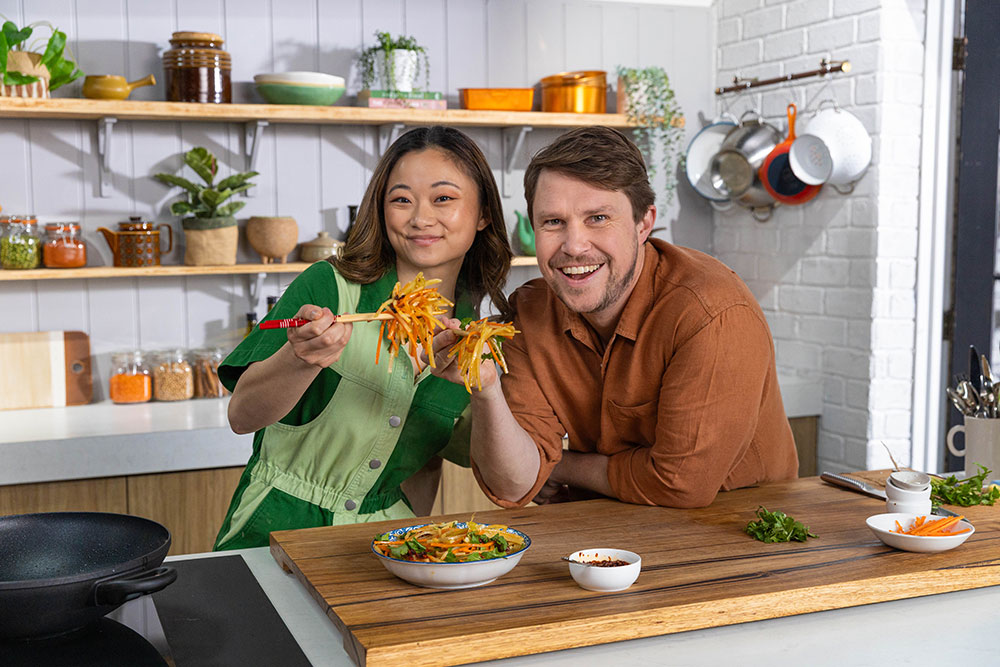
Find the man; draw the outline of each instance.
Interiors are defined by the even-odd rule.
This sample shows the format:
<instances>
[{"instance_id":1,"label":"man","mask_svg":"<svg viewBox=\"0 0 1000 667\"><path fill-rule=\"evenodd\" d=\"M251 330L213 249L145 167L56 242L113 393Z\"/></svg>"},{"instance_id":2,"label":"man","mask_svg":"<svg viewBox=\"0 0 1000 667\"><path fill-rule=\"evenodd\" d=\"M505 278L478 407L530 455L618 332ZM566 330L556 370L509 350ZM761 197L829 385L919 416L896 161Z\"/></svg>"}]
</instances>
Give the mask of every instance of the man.
<instances>
[{"instance_id":1,"label":"man","mask_svg":"<svg viewBox=\"0 0 1000 667\"><path fill-rule=\"evenodd\" d=\"M483 366L483 389L472 395L472 458L479 485L496 504L506 507L550 501L567 491L600 494L631 503L694 508L711 504L718 491L796 477L797 455L777 383L773 343L763 312L744 283L722 263L702 253L648 238L657 215L641 152L625 135L611 128L595 127L572 130L535 155L525 174L525 195L535 234L538 263L542 276L518 289L511 298L518 335L503 345L509 372L498 383L489 363ZM568 434L568 450L562 448L563 435Z\"/></svg>"}]
</instances>

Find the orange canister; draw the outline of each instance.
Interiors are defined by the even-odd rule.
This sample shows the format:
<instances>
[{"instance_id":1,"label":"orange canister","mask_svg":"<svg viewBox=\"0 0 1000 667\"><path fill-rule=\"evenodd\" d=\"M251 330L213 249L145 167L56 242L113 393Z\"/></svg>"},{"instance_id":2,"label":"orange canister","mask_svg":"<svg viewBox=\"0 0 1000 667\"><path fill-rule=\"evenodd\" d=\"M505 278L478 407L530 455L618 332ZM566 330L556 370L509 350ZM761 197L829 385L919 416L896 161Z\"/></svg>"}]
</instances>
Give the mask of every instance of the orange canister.
<instances>
[{"instance_id":1,"label":"orange canister","mask_svg":"<svg viewBox=\"0 0 1000 667\"><path fill-rule=\"evenodd\" d=\"M577 71L560 73L541 79L542 99L542 111L549 112L605 113L607 92L606 71Z\"/></svg>"}]
</instances>

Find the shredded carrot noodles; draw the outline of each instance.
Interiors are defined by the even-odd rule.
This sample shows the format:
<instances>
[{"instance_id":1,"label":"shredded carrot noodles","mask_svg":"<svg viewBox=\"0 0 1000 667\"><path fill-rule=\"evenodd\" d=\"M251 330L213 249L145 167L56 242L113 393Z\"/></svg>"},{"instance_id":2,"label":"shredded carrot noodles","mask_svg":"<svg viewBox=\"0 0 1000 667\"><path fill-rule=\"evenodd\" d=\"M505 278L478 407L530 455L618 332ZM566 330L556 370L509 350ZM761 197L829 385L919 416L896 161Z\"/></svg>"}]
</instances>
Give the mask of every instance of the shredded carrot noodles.
<instances>
[{"instance_id":1,"label":"shredded carrot noodles","mask_svg":"<svg viewBox=\"0 0 1000 667\"><path fill-rule=\"evenodd\" d=\"M460 373L469 394L474 383L478 390L482 390L480 368L484 354L491 356L500 366L503 371L507 372L506 362L502 353L499 338L509 339L519 332L511 323L497 323L484 318L470 323L465 329L466 334L455 343L449 352L449 357L456 356Z\"/></svg>"},{"instance_id":2,"label":"shredded carrot noodles","mask_svg":"<svg viewBox=\"0 0 1000 667\"><path fill-rule=\"evenodd\" d=\"M390 313L393 317L392 321L382 321L376 354L376 364L379 363L383 337L389 341L390 362L388 370L391 371L393 363L401 348L406 348L413 357L417 358L418 346L423 348L427 354L431 368L435 366L432 345L434 328L443 328L436 316L446 313L453 303L441 295L434 286L442 281L438 279L425 280L421 271L415 278L404 285L396 284L393 289L391 297L378 308L376 314Z\"/></svg>"}]
</instances>

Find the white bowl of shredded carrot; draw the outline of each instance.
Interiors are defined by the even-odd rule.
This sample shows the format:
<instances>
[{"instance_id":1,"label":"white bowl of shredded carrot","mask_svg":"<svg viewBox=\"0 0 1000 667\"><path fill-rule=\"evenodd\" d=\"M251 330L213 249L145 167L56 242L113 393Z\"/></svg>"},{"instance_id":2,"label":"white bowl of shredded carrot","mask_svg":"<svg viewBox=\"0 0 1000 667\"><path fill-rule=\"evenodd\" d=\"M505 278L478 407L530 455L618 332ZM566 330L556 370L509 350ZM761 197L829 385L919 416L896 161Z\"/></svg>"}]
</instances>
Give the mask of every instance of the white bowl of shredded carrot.
<instances>
[{"instance_id":1,"label":"white bowl of shredded carrot","mask_svg":"<svg viewBox=\"0 0 1000 667\"><path fill-rule=\"evenodd\" d=\"M901 550L924 553L945 551L961 545L975 532L974 526L962 517L942 517L931 515L900 513L887 513L869 517L866 521L867 525L878 538L887 545Z\"/></svg>"},{"instance_id":2,"label":"white bowl of shredded carrot","mask_svg":"<svg viewBox=\"0 0 1000 667\"><path fill-rule=\"evenodd\" d=\"M489 583L513 569L531 544L530 538L522 532L503 525L453 521L441 523L416 525L389 531L375 537L370 548L388 571L401 579L419 586L442 589L457 589L481 586Z\"/></svg>"}]
</instances>

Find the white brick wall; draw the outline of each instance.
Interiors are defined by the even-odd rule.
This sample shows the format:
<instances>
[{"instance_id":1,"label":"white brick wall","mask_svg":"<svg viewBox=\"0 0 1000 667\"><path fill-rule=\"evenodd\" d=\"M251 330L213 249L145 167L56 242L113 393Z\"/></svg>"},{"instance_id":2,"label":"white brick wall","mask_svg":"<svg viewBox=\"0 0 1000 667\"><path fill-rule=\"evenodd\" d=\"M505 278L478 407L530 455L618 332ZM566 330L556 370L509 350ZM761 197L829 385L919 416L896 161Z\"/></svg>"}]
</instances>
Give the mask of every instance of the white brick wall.
<instances>
[{"instance_id":1,"label":"white brick wall","mask_svg":"<svg viewBox=\"0 0 1000 667\"><path fill-rule=\"evenodd\" d=\"M820 58L851 60L852 72L754 90L719 100L719 109L740 113L750 108L762 110L765 118L785 132L785 108L790 101L799 105L799 124L810 116L819 100L829 97L857 116L873 137L873 165L848 196L826 187L815 200L801 206L778 207L769 223L757 223L742 208L716 214L714 252L747 280L771 323L780 371L818 377L824 388L818 452L819 469L851 469L889 464L883 441L901 463L909 462L914 360L916 262L924 16L923 3L900 0L789 0L764 2L724 0L718 6L718 85L728 84L734 76L773 76L817 68Z\"/></svg>"}]
</instances>

